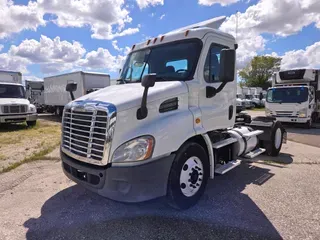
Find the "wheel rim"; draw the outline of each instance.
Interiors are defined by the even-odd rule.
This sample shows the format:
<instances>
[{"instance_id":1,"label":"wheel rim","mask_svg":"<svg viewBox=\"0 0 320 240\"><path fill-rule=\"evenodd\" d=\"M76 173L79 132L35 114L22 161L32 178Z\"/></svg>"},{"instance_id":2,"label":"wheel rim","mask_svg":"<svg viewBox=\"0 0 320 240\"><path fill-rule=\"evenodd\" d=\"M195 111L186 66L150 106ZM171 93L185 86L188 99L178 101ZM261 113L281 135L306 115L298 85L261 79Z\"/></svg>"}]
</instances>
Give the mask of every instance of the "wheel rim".
<instances>
[{"instance_id":1,"label":"wheel rim","mask_svg":"<svg viewBox=\"0 0 320 240\"><path fill-rule=\"evenodd\" d=\"M190 197L197 193L200 188L202 184L203 178L203 167L202 163L198 157L194 156L188 159L183 166L181 170L180 177L180 188L182 192L185 196Z\"/></svg>"},{"instance_id":2,"label":"wheel rim","mask_svg":"<svg viewBox=\"0 0 320 240\"><path fill-rule=\"evenodd\" d=\"M280 147L282 138L282 132L280 128L279 127L276 131L275 138L275 146L277 150L279 147Z\"/></svg>"}]
</instances>

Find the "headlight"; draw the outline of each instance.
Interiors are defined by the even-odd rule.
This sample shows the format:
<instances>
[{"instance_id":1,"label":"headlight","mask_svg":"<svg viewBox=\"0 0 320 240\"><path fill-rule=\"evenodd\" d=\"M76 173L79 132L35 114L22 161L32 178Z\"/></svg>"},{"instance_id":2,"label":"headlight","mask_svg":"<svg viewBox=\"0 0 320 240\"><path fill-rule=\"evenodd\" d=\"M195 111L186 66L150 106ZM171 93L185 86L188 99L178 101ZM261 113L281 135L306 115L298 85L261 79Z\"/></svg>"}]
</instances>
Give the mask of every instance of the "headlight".
<instances>
[{"instance_id":1,"label":"headlight","mask_svg":"<svg viewBox=\"0 0 320 240\"><path fill-rule=\"evenodd\" d=\"M307 117L307 108L305 108L299 111L298 112L298 116L299 118L303 118Z\"/></svg>"},{"instance_id":2,"label":"headlight","mask_svg":"<svg viewBox=\"0 0 320 240\"><path fill-rule=\"evenodd\" d=\"M36 107L32 104L30 104L29 107L29 112L36 113L37 111Z\"/></svg>"},{"instance_id":3,"label":"headlight","mask_svg":"<svg viewBox=\"0 0 320 240\"><path fill-rule=\"evenodd\" d=\"M138 138L131 140L117 148L113 155L112 162L129 162L140 161L145 160L150 158L153 152L155 142L153 137L151 136L143 136Z\"/></svg>"}]
</instances>

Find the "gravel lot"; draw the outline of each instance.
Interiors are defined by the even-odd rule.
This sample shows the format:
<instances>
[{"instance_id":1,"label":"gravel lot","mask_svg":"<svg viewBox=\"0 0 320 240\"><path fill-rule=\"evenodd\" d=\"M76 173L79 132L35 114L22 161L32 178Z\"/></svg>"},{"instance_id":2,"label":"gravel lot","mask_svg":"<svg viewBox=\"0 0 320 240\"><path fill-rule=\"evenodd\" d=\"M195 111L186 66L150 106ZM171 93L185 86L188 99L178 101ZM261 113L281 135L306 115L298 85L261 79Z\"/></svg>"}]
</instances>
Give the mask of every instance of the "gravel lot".
<instances>
[{"instance_id":1,"label":"gravel lot","mask_svg":"<svg viewBox=\"0 0 320 240\"><path fill-rule=\"evenodd\" d=\"M125 204L112 201L90 192L68 180L62 172L59 161L38 161L23 165L9 172L0 174L0 233L1 239L182 239L297 239L320 239L320 148L289 141L283 148L280 156L276 158L260 156L257 162L251 163L244 162L237 168L223 176L216 176L215 180L210 180L203 198L195 207L186 211L176 211L167 206L163 198L139 204ZM53 159L60 157L57 150L50 154Z\"/></svg>"}]
</instances>

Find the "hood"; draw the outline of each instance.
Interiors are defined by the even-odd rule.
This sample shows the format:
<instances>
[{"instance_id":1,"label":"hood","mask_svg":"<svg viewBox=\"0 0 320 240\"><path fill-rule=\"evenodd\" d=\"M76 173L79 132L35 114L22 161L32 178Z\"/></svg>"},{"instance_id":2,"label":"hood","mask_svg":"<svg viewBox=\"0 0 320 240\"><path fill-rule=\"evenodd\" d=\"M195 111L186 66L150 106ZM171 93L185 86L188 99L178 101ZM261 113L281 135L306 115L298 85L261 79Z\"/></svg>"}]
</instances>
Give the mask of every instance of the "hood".
<instances>
[{"instance_id":1,"label":"hood","mask_svg":"<svg viewBox=\"0 0 320 240\"><path fill-rule=\"evenodd\" d=\"M131 83L129 84L113 85L81 97L74 101L100 101L114 104L119 112L128 109L139 106L141 102L144 90L140 83ZM188 92L187 86L185 82L176 81L172 82L156 82L154 87L148 89L148 102L152 102L160 99L172 97Z\"/></svg>"},{"instance_id":2,"label":"hood","mask_svg":"<svg viewBox=\"0 0 320 240\"><path fill-rule=\"evenodd\" d=\"M0 98L0 105L6 105L15 104L24 105L28 105L30 104L29 100L22 98Z\"/></svg>"}]
</instances>

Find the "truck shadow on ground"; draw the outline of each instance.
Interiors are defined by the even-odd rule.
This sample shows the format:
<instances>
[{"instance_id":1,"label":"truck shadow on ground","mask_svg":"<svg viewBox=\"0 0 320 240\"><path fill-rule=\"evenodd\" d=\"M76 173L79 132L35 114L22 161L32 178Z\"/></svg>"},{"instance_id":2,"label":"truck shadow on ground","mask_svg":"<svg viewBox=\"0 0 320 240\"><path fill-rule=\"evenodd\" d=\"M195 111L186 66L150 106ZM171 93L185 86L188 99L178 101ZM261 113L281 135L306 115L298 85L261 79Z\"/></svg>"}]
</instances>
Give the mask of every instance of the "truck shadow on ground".
<instances>
[{"instance_id":1,"label":"truck shadow on ground","mask_svg":"<svg viewBox=\"0 0 320 240\"><path fill-rule=\"evenodd\" d=\"M286 131L290 134L291 133L307 135L312 135L319 136L320 134L320 127L318 128L304 129L298 126L286 125L285 126Z\"/></svg>"},{"instance_id":2,"label":"truck shadow on ground","mask_svg":"<svg viewBox=\"0 0 320 240\"><path fill-rule=\"evenodd\" d=\"M38 119L40 119L49 121L61 123L61 117L53 114L46 113L44 114L40 114L38 115Z\"/></svg>"},{"instance_id":3,"label":"truck shadow on ground","mask_svg":"<svg viewBox=\"0 0 320 240\"><path fill-rule=\"evenodd\" d=\"M14 132L28 129L29 127L24 123L17 123L19 124L13 123L8 124L4 123L6 124L1 124L0 127L0 132Z\"/></svg>"},{"instance_id":4,"label":"truck shadow on ground","mask_svg":"<svg viewBox=\"0 0 320 240\"><path fill-rule=\"evenodd\" d=\"M277 157L273 157L266 155L260 155L259 158L259 163L262 164L274 166L278 167L282 167L274 164L280 164L284 166L285 165L291 164L293 161L293 155L286 153L280 153ZM261 162L262 161L264 162Z\"/></svg>"},{"instance_id":5,"label":"truck shadow on ground","mask_svg":"<svg viewBox=\"0 0 320 240\"><path fill-rule=\"evenodd\" d=\"M273 176L268 168L262 168L243 163L235 170L209 181L205 194L196 206L186 211L178 211L166 206L164 198L137 204L126 204L113 201L92 193L77 185L63 190L47 200L41 209L41 217L28 219L23 225L28 229L26 239L262 239L282 239L273 225L259 208L243 191L247 185L254 184L261 185Z\"/></svg>"}]
</instances>

